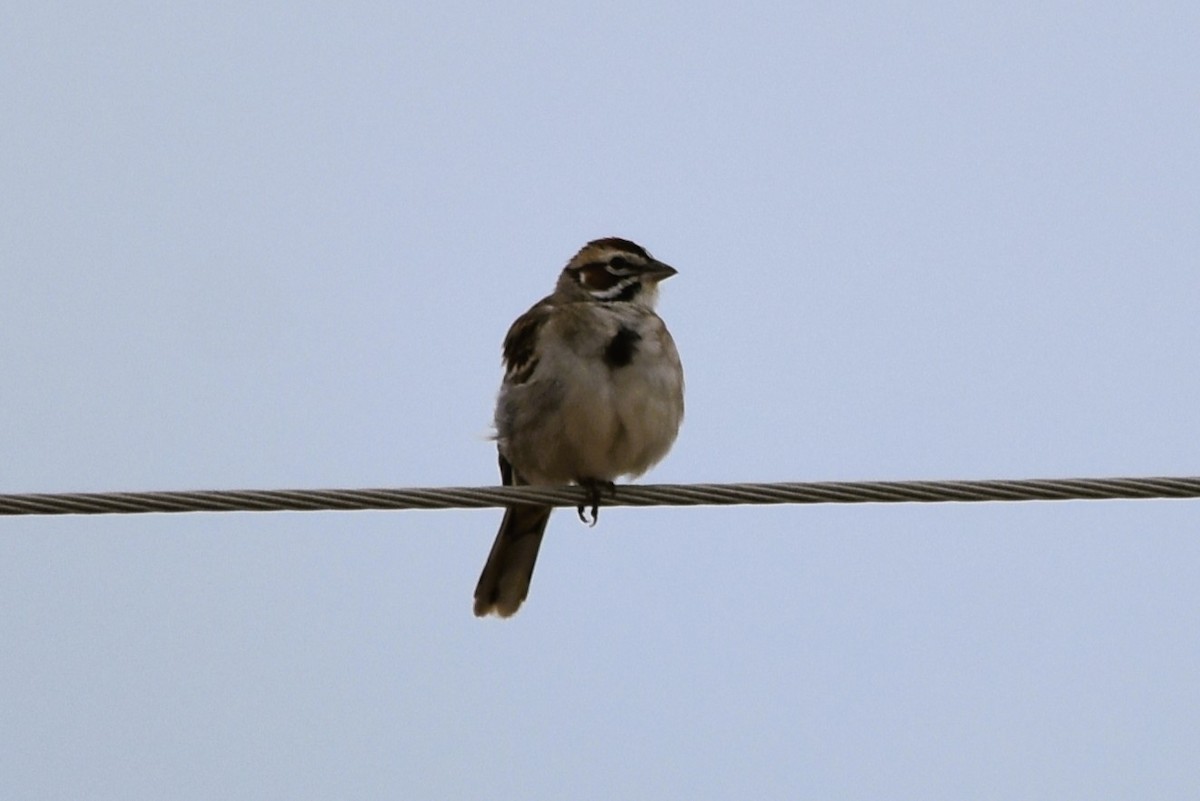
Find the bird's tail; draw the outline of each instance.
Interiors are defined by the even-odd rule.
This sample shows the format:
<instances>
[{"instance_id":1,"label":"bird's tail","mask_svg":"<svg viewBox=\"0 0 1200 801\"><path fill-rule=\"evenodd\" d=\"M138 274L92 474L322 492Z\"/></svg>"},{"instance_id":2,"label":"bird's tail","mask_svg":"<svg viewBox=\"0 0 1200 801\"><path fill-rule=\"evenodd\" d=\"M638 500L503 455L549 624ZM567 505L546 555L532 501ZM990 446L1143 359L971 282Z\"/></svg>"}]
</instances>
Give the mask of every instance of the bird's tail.
<instances>
[{"instance_id":1,"label":"bird's tail","mask_svg":"<svg viewBox=\"0 0 1200 801\"><path fill-rule=\"evenodd\" d=\"M553 507L530 505L508 507L475 591L474 598L474 614L479 617L494 613L502 617L509 617L515 613L527 596L539 548Z\"/></svg>"}]
</instances>

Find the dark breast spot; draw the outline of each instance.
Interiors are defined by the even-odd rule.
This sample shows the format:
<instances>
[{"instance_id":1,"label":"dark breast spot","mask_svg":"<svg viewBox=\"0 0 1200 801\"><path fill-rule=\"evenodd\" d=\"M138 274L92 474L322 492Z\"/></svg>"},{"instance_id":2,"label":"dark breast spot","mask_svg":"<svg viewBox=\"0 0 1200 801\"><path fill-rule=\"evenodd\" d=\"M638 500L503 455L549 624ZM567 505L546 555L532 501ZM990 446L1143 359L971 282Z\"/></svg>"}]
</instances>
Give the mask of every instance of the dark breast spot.
<instances>
[{"instance_id":1,"label":"dark breast spot","mask_svg":"<svg viewBox=\"0 0 1200 801\"><path fill-rule=\"evenodd\" d=\"M604 360L612 368L618 368L626 366L631 362L636 352L637 344L641 339L641 335L633 329L622 326L606 346L604 354Z\"/></svg>"}]
</instances>

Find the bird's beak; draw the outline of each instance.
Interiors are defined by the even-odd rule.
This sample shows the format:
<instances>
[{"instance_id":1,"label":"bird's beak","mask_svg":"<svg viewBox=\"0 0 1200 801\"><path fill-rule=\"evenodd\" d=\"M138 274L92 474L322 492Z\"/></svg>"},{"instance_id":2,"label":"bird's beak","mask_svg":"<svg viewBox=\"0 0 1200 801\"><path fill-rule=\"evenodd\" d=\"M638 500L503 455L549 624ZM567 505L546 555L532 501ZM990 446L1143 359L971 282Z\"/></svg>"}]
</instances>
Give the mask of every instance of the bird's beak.
<instances>
[{"instance_id":1,"label":"bird's beak","mask_svg":"<svg viewBox=\"0 0 1200 801\"><path fill-rule=\"evenodd\" d=\"M656 281L661 281L676 275L678 271L674 268L662 262L655 261L648 265L645 272L650 277Z\"/></svg>"}]
</instances>

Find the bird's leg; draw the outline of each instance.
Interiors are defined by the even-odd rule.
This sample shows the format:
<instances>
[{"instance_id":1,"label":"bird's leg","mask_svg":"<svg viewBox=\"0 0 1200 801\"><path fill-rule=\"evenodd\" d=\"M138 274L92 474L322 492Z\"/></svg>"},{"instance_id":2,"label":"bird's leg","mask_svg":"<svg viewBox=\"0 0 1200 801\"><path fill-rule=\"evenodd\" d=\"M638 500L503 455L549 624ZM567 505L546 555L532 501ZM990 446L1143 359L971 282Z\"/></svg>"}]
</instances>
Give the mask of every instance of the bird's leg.
<instances>
[{"instance_id":1,"label":"bird's leg","mask_svg":"<svg viewBox=\"0 0 1200 801\"><path fill-rule=\"evenodd\" d=\"M577 507L577 512L581 521L590 526L594 526L598 520L598 512L602 493L606 493L610 496L615 496L616 491L615 484L611 481L592 479L580 479L576 482L588 493L586 503ZM590 521L584 512L590 504L591 518Z\"/></svg>"}]
</instances>

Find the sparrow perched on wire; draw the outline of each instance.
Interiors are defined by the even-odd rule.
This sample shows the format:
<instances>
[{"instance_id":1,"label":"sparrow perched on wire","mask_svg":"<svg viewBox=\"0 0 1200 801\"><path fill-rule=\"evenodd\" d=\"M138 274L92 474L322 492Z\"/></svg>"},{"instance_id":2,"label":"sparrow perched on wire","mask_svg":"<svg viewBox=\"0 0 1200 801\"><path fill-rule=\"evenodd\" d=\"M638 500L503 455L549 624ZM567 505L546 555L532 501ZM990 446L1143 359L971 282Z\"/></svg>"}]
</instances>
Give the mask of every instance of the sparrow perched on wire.
<instances>
[{"instance_id":1,"label":"sparrow perched on wire","mask_svg":"<svg viewBox=\"0 0 1200 801\"><path fill-rule=\"evenodd\" d=\"M594 524L601 490L612 491L615 478L640 475L664 457L675 440L684 412L682 367L674 340L654 310L659 283L678 271L652 257L643 247L622 238L604 238L587 243L563 268L554 291L514 321L503 344L504 375L494 415L503 485L558 485L572 482L588 489ZM474 593L474 614L512 616L525 600L551 506L515 505L507 509Z\"/></svg>"}]
</instances>

